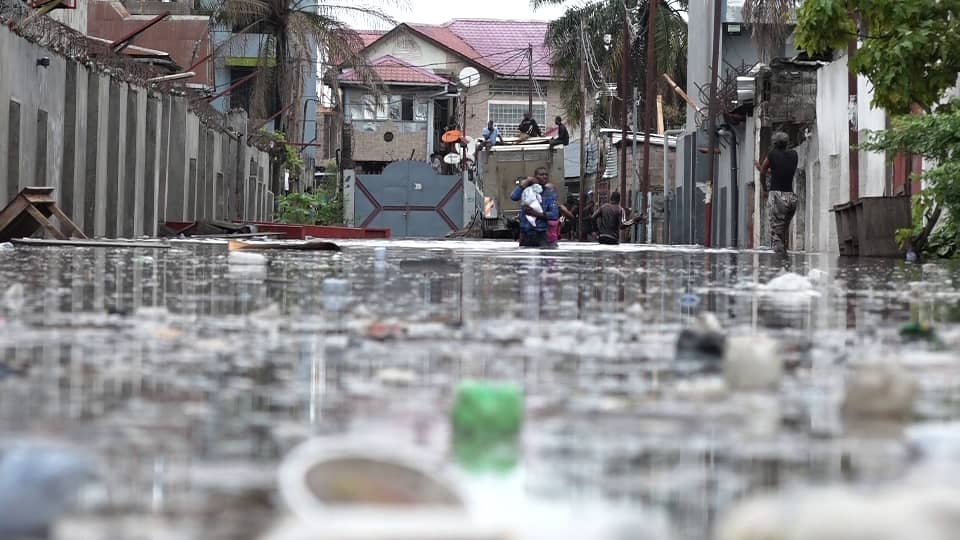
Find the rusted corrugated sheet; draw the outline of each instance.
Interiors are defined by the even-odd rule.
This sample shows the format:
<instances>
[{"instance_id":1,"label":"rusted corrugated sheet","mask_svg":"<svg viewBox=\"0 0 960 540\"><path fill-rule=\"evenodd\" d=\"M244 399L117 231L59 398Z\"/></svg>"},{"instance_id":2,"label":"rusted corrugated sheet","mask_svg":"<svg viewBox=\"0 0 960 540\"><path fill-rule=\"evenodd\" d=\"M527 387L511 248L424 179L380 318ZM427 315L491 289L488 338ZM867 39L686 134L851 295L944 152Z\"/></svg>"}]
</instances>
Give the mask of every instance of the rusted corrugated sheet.
<instances>
[{"instance_id":1,"label":"rusted corrugated sheet","mask_svg":"<svg viewBox=\"0 0 960 540\"><path fill-rule=\"evenodd\" d=\"M192 65L196 59L200 59L212 51L208 27L208 18L199 16L182 16L174 15L159 23L136 38L133 43L138 46L167 52L176 63L184 67ZM117 2L92 2L89 7L88 31L89 35L110 40L115 40L146 24L153 17L149 16L132 16ZM212 86L214 82L212 63L208 62L195 68L196 76L186 82Z\"/></svg>"}]
</instances>

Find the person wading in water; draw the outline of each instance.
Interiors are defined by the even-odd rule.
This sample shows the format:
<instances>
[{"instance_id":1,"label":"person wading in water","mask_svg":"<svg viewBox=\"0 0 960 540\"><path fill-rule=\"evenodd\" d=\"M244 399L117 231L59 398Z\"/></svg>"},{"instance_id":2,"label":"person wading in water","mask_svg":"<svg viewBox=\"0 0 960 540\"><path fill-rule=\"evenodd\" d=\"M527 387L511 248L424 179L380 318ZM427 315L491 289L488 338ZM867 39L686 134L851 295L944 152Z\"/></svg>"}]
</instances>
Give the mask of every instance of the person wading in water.
<instances>
[{"instance_id":1,"label":"person wading in water","mask_svg":"<svg viewBox=\"0 0 960 540\"><path fill-rule=\"evenodd\" d=\"M756 163L756 167L760 173L761 181L765 190L767 189L766 174L770 172L768 199L768 212L772 249L779 254L786 255L787 251L789 225L796 211L798 203L797 197L793 190L793 182L798 164L798 156L795 150L788 148L789 138L785 132L775 132L772 137L773 148L769 152L762 164Z\"/></svg>"},{"instance_id":2,"label":"person wading in water","mask_svg":"<svg viewBox=\"0 0 960 540\"><path fill-rule=\"evenodd\" d=\"M626 229L633 225L639 220L639 216L632 219L628 220L626 216L626 211L620 205L620 192L614 192L610 194L610 202L601 206L590 218L597 223L598 241L600 244L611 245L616 245L620 243L620 233L621 229Z\"/></svg>"}]
</instances>

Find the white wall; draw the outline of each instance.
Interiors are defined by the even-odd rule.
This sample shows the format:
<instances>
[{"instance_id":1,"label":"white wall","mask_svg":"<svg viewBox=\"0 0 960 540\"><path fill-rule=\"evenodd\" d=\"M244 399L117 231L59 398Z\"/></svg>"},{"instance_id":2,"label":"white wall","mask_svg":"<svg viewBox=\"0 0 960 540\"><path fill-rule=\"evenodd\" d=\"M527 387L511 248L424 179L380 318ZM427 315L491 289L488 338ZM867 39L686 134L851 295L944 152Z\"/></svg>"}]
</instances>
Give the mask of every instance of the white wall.
<instances>
[{"instance_id":1,"label":"white wall","mask_svg":"<svg viewBox=\"0 0 960 540\"><path fill-rule=\"evenodd\" d=\"M887 164L885 156L881 153L861 151L859 155L859 193L861 197L885 196L886 186ZM881 130L886 128L886 112L871 105L873 97L873 87L866 78L861 76L858 80L858 125L860 142L865 141L866 130Z\"/></svg>"},{"instance_id":2,"label":"white wall","mask_svg":"<svg viewBox=\"0 0 960 540\"><path fill-rule=\"evenodd\" d=\"M687 86L685 90L690 97L701 106L704 106L699 101L698 85L705 85L710 79L712 38L713 4L714 0L702 0L689 3L688 32L688 49ZM687 122L686 129L691 132L696 130L696 114L693 108L687 105Z\"/></svg>"},{"instance_id":3,"label":"white wall","mask_svg":"<svg viewBox=\"0 0 960 540\"><path fill-rule=\"evenodd\" d=\"M88 2L91 0L76 0L76 9L56 9L51 12L50 16L54 19L84 34L87 34L88 20Z\"/></svg>"},{"instance_id":4,"label":"white wall","mask_svg":"<svg viewBox=\"0 0 960 540\"><path fill-rule=\"evenodd\" d=\"M844 57L818 70L817 126L807 144L804 166L808 183L807 226L805 244L810 251L837 252L835 215L830 211L833 205L849 200L849 137L847 75L847 59Z\"/></svg>"},{"instance_id":5,"label":"white wall","mask_svg":"<svg viewBox=\"0 0 960 540\"><path fill-rule=\"evenodd\" d=\"M385 55L390 55L416 66L423 66L430 64L425 69L432 71L450 71L457 72L460 68L452 64L443 65L448 62L460 62L459 58L443 50L412 34L398 33L389 38L385 39L368 49L367 56L372 60Z\"/></svg>"}]
</instances>

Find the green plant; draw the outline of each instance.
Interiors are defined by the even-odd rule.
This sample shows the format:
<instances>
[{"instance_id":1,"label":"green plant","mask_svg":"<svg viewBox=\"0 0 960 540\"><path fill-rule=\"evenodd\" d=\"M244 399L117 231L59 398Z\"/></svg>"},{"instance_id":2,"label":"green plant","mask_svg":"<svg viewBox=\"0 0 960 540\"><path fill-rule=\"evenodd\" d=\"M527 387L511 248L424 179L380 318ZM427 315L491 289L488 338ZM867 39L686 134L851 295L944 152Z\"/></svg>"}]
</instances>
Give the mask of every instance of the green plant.
<instances>
[{"instance_id":1,"label":"green plant","mask_svg":"<svg viewBox=\"0 0 960 540\"><path fill-rule=\"evenodd\" d=\"M286 137L284 133L279 131L270 131L262 130L261 132L276 144L273 154L277 156L284 167L290 172L291 176L297 176L302 173L304 166L304 162L299 153L295 147L287 143Z\"/></svg>"},{"instance_id":2,"label":"green plant","mask_svg":"<svg viewBox=\"0 0 960 540\"><path fill-rule=\"evenodd\" d=\"M343 223L343 198L338 196L336 182L330 181L318 190L311 193L302 193L294 192L279 196L277 200L277 221L289 224L322 225L338 225Z\"/></svg>"}]
</instances>

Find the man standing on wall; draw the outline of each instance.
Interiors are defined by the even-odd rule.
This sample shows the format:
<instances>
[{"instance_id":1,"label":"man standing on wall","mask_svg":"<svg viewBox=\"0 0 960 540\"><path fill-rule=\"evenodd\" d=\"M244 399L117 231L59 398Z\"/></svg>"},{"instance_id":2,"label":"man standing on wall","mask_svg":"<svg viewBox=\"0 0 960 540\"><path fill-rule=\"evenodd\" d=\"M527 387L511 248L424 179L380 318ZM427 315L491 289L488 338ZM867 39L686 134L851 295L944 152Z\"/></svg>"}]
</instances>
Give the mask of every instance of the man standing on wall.
<instances>
[{"instance_id":1,"label":"man standing on wall","mask_svg":"<svg viewBox=\"0 0 960 540\"><path fill-rule=\"evenodd\" d=\"M764 189L769 189L768 196L768 214L770 222L770 231L772 247L777 254L786 255L787 251L789 225L796 211L798 203L797 197L793 190L793 181L798 165L798 155L794 149L788 149L789 137L785 132L775 132L772 137L773 147L768 153L762 164L756 163ZM769 188L767 187L766 176L770 172Z\"/></svg>"}]
</instances>

